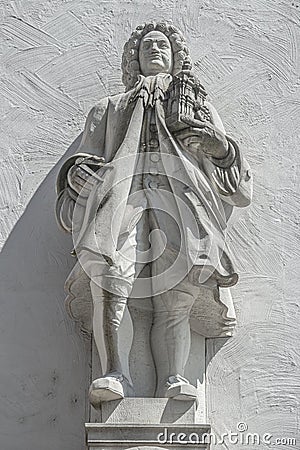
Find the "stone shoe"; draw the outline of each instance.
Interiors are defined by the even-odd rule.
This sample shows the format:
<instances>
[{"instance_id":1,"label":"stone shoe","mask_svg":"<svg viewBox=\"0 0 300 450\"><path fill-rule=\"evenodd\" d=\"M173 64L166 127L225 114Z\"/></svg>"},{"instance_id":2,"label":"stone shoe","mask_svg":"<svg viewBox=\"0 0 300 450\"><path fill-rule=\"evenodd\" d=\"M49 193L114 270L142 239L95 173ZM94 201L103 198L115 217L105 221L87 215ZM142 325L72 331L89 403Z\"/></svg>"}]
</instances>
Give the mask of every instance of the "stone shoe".
<instances>
[{"instance_id":1,"label":"stone shoe","mask_svg":"<svg viewBox=\"0 0 300 450\"><path fill-rule=\"evenodd\" d=\"M94 380L91 384L89 391L89 398L90 402L95 408L99 408L100 404L103 402L122 399L126 396L132 393L132 387L126 377L119 373L110 373L100 378Z\"/></svg>"},{"instance_id":2,"label":"stone shoe","mask_svg":"<svg viewBox=\"0 0 300 450\"><path fill-rule=\"evenodd\" d=\"M165 397L170 398L175 400L188 401L193 401L197 400L197 391L194 386L190 384L188 380L177 374L177 375L169 377L166 384Z\"/></svg>"}]
</instances>

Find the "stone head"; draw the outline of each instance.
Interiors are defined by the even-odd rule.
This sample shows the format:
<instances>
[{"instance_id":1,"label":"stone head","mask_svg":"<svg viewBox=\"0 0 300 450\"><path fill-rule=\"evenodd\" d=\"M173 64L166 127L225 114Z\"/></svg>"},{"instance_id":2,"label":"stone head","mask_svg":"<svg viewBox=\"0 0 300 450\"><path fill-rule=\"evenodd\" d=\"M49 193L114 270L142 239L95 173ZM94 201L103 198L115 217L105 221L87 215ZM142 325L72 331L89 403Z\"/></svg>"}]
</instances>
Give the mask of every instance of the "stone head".
<instances>
[{"instance_id":1,"label":"stone head","mask_svg":"<svg viewBox=\"0 0 300 450\"><path fill-rule=\"evenodd\" d=\"M171 73L173 64L173 54L170 42L166 35L159 31L155 30L150 32L143 36L140 43L139 50L139 59L140 71L144 76L155 75L159 73Z\"/></svg>"},{"instance_id":2,"label":"stone head","mask_svg":"<svg viewBox=\"0 0 300 450\"><path fill-rule=\"evenodd\" d=\"M146 76L164 73L177 74L182 68L183 63L189 56L189 51L182 33L173 24L166 22L150 22L137 27L125 45L122 60L123 80L126 90L131 89L137 81L140 74Z\"/></svg>"}]
</instances>

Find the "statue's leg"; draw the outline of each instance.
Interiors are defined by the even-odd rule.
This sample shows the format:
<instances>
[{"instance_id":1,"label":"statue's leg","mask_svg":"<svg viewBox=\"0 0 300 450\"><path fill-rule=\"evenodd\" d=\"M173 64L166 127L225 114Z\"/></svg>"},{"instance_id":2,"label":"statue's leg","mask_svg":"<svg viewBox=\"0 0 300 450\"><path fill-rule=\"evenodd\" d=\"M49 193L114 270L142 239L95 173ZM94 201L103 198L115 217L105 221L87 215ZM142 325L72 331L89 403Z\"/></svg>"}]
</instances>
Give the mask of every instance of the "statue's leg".
<instances>
[{"instance_id":1,"label":"statue's leg","mask_svg":"<svg viewBox=\"0 0 300 450\"><path fill-rule=\"evenodd\" d=\"M118 333L121 322L122 321L127 302L127 298L114 296L108 294L104 296L103 309L103 325L104 339L106 348L107 356L107 373L112 373L116 372L122 374L124 373L121 362L119 345L118 338Z\"/></svg>"},{"instance_id":2,"label":"statue's leg","mask_svg":"<svg viewBox=\"0 0 300 450\"><path fill-rule=\"evenodd\" d=\"M91 287L93 297L94 309L93 319L94 339L101 361L104 372L103 376L93 381L90 388L90 401L96 407L100 406L100 402L120 399L132 392L129 380L125 377L120 353L119 332L119 328L123 318L127 302L127 296L115 295L98 286L96 283L92 282Z\"/></svg>"},{"instance_id":3,"label":"statue's leg","mask_svg":"<svg viewBox=\"0 0 300 450\"><path fill-rule=\"evenodd\" d=\"M97 266L95 265L94 278L92 275L91 288L94 306L93 319L93 329L95 342L98 350L104 375L100 378L93 381L90 391L90 401L96 406L103 401L111 400L123 397L127 395L132 395L132 388L128 380L124 374L126 371L122 364L122 360L120 352L119 330L126 308L128 298L132 290L133 284L137 276L144 266L137 261L137 251L138 249L140 229L142 229L142 220L140 220L121 243L115 258L115 264L106 268L105 272L97 275Z\"/></svg>"},{"instance_id":4,"label":"statue's leg","mask_svg":"<svg viewBox=\"0 0 300 450\"><path fill-rule=\"evenodd\" d=\"M195 299L195 294L181 290L177 287L169 291L161 294L153 298L154 316L151 339L152 350L156 368L157 376L157 385L156 396L161 397L167 396L184 400L196 398L196 390L184 377L184 372L190 349L190 326L189 322L190 312Z\"/></svg>"},{"instance_id":5,"label":"statue's leg","mask_svg":"<svg viewBox=\"0 0 300 450\"><path fill-rule=\"evenodd\" d=\"M106 374L115 373L123 374L123 371L120 354L118 335L120 325L123 318L127 302L127 297L114 295L98 287L93 282L91 288L92 289L94 304L93 324L94 334L94 338L100 358L104 354L106 361L102 357L101 359L102 367Z\"/></svg>"}]
</instances>

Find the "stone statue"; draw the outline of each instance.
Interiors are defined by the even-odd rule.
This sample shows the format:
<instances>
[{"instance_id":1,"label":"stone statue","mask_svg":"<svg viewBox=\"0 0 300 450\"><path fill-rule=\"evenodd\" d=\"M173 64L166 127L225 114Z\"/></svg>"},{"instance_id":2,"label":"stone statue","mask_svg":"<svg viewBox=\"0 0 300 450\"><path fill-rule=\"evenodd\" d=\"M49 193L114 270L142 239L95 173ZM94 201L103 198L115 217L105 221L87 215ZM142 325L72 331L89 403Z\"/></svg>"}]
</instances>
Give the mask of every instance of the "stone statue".
<instances>
[{"instance_id":1,"label":"stone statue","mask_svg":"<svg viewBox=\"0 0 300 450\"><path fill-rule=\"evenodd\" d=\"M129 297L137 299L151 297L153 312L151 347L157 375L156 396L193 401L196 397L195 388L185 377L185 367L190 348L190 322L198 322L198 332L204 336L222 336L230 334L235 322L234 311L229 288L237 283L238 276L234 270L226 243L227 223L235 207L246 207L251 202L252 182L250 168L235 141L226 134L218 113L207 100L205 90L193 72L188 48L180 31L168 22L152 22L138 27L125 45L122 64L125 93L102 99L89 113L78 153L67 160L61 169L58 178L57 220L64 230L73 233L74 253L78 260L66 283L68 293L67 306L73 318L80 320L83 328L92 328L97 348L102 361L103 376L94 380L90 388L90 402L96 406L102 402L134 395L130 381L124 374L118 332ZM92 325L86 325L91 319Z\"/></svg>"}]
</instances>

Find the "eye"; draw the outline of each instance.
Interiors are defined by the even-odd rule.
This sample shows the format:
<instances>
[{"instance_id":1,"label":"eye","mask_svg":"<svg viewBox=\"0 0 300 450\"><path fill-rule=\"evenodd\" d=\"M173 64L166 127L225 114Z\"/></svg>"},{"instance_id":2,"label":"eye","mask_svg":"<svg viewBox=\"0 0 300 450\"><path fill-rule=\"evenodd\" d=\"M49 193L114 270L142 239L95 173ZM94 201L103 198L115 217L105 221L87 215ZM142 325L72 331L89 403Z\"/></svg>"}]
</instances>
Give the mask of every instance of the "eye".
<instances>
[{"instance_id":1,"label":"eye","mask_svg":"<svg viewBox=\"0 0 300 450\"><path fill-rule=\"evenodd\" d=\"M165 42L161 42L159 45L160 48L169 48L169 45Z\"/></svg>"},{"instance_id":2,"label":"eye","mask_svg":"<svg viewBox=\"0 0 300 450\"><path fill-rule=\"evenodd\" d=\"M146 42L143 42L143 47L145 50L149 50L150 48L150 44L152 44L148 41L144 41Z\"/></svg>"}]
</instances>

